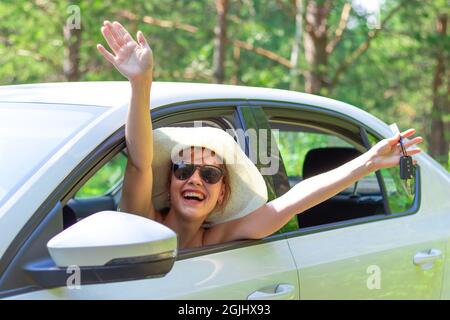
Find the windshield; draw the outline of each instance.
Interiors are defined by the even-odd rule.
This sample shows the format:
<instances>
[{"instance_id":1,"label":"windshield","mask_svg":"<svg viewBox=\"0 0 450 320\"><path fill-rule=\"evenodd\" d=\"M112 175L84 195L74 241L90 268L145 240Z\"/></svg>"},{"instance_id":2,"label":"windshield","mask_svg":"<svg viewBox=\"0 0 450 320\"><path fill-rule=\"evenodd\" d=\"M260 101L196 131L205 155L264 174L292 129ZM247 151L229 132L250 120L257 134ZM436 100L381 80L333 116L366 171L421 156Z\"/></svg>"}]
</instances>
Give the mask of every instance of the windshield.
<instances>
[{"instance_id":1,"label":"windshield","mask_svg":"<svg viewBox=\"0 0 450 320\"><path fill-rule=\"evenodd\" d=\"M22 103L8 103L0 102L0 206L22 185L58 150L71 138L85 126L103 112L105 108L99 107L52 104Z\"/></svg>"}]
</instances>

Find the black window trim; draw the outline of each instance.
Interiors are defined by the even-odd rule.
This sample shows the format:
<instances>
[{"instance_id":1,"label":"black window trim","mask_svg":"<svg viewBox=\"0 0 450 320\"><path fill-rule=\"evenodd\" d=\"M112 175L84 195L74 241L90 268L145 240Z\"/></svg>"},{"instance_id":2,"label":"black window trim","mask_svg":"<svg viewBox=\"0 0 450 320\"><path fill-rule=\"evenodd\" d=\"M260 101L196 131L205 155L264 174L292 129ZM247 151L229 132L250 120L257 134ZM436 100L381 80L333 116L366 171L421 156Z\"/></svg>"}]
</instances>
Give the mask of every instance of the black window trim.
<instances>
[{"instance_id":1,"label":"black window trim","mask_svg":"<svg viewBox=\"0 0 450 320\"><path fill-rule=\"evenodd\" d=\"M383 201L384 211L386 215L392 214L392 212L389 203L389 199L387 190L385 182L379 169L375 173L376 177L382 193L383 197ZM367 149L368 151L371 147L371 145L368 138L368 134L365 128L361 127L360 128L360 134L363 142Z\"/></svg>"}]
</instances>

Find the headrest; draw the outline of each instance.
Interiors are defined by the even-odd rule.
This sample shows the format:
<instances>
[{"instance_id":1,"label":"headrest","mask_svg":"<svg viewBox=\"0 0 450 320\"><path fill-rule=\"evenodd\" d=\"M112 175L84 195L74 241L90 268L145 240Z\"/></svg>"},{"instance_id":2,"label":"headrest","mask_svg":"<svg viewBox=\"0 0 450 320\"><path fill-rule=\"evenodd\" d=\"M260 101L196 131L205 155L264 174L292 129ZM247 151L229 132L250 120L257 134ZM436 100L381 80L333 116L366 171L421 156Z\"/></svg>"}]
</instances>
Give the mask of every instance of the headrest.
<instances>
[{"instance_id":1,"label":"headrest","mask_svg":"<svg viewBox=\"0 0 450 320\"><path fill-rule=\"evenodd\" d=\"M353 159L363 154L357 150L353 148L347 147L330 147L328 148L318 148L309 150L305 157L303 167L303 179L305 179L336 168Z\"/></svg>"}]
</instances>

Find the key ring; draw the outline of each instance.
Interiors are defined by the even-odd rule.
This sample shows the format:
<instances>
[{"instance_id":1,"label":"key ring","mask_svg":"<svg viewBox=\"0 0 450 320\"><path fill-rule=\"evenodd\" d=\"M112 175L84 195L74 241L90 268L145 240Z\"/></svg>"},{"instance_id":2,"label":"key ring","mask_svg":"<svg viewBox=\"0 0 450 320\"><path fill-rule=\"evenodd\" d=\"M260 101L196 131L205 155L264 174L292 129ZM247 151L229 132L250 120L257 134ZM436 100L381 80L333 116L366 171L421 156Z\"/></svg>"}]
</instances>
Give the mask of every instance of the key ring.
<instances>
[{"instance_id":1,"label":"key ring","mask_svg":"<svg viewBox=\"0 0 450 320\"><path fill-rule=\"evenodd\" d=\"M400 132L396 124L397 123L394 123L390 125L390 128L391 130L394 134L399 133L400 135L399 141L401 149L402 152L405 157L407 156L406 151L406 150L403 144L403 140Z\"/></svg>"},{"instance_id":2,"label":"key ring","mask_svg":"<svg viewBox=\"0 0 450 320\"><path fill-rule=\"evenodd\" d=\"M401 135L400 133L400 137L399 141L403 155L406 156L407 156L406 150L403 144L403 140L401 136Z\"/></svg>"}]
</instances>

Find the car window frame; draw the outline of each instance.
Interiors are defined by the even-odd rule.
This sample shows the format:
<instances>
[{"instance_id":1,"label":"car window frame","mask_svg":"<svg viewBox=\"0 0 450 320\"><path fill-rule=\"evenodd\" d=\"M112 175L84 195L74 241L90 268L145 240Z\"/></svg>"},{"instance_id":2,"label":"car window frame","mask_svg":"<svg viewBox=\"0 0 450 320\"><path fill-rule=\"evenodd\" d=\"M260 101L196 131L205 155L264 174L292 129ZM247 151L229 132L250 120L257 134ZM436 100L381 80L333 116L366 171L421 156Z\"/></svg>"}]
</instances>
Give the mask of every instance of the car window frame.
<instances>
[{"instance_id":1,"label":"car window frame","mask_svg":"<svg viewBox=\"0 0 450 320\"><path fill-rule=\"evenodd\" d=\"M367 134L371 134L380 140L384 138L381 134L377 132L364 123L346 114L341 113L337 111L309 105L272 101L263 101L256 100L249 102L253 105L261 106L265 112L270 123L271 118L271 114L276 114L278 118L282 118L283 114L287 119L297 119L302 120L302 117L309 112L314 114L313 118L311 113L308 117L319 121L326 118L330 124L340 125L345 124L351 124L353 127L353 133L360 136L362 144L367 150L371 147ZM337 229L349 227L384 220L401 218L415 214L419 211L421 202L421 182L420 165L416 165L415 186L416 194L412 206L404 212L391 214L389 210L385 210L385 214L380 214L322 225L314 226L300 229L282 234L288 239L294 237L302 236ZM382 190L384 201L388 201L384 180L380 173L381 172L377 171L377 180L382 179L383 181L380 187ZM330 117L333 117L336 121L330 121ZM296 115L295 111L300 111ZM269 236L268 239L273 236Z\"/></svg>"}]
</instances>

